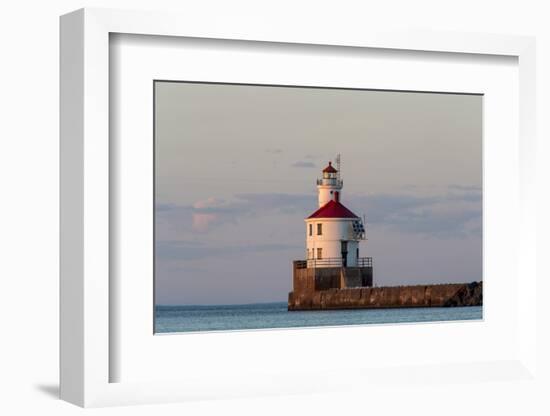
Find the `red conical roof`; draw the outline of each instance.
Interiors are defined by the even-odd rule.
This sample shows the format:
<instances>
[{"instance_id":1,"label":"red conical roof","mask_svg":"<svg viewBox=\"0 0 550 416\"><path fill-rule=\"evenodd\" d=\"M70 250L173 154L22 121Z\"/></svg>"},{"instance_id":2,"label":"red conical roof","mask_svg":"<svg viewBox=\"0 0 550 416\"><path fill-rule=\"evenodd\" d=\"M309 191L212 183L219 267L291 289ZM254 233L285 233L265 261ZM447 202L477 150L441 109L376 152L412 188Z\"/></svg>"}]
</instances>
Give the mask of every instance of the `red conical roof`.
<instances>
[{"instance_id":1,"label":"red conical roof","mask_svg":"<svg viewBox=\"0 0 550 416\"><path fill-rule=\"evenodd\" d=\"M332 165L330 161L329 160L329 164L323 171L323 173L336 173L338 172Z\"/></svg>"},{"instance_id":2,"label":"red conical roof","mask_svg":"<svg viewBox=\"0 0 550 416\"><path fill-rule=\"evenodd\" d=\"M360 218L342 204L334 200L330 200L330 201L321 207L316 211L308 217L308 219L317 218Z\"/></svg>"}]
</instances>

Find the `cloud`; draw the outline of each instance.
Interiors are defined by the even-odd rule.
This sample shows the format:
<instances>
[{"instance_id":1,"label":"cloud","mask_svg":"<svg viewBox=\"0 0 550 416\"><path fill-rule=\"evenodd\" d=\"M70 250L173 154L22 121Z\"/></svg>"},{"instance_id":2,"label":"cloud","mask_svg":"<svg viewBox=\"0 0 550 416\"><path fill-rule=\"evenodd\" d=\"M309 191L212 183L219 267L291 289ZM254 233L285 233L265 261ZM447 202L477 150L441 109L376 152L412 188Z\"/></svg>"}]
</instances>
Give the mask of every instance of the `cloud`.
<instances>
[{"instance_id":1,"label":"cloud","mask_svg":"<svg viewBox=\"0 0 550 416\"><path fill-rule=\"evenodd\" d=\"M196 231L202 232L207 231L209 227L217 221L218 217L216 214L209 214L193 213L192 228Z\"/></svg>"},{"instance_id":2,"label":"cloud","mask_svg":"<svg viewBox=\"0 0 550 416\"><path fill-rule=\"evenodd\" d=\"M457 185L448 187L446 191L438 194L420 195L408 192L398 193L384 193L365 195L344 195L343 203L358 215L366 214L367 227L383 227L402 233L409 233L438 238L461 238L481 235L482 223L482 194L480 189L475 187L462 187ZM198 201L188 206L180 206L172 204L157 204L157 222L169 227L179 226L182 231L186 230L201 233L208 233L224 224L237 224L250 218L281 215L295 215L297 219L304 218L316 209L316 196L311 194L261 193L244 193L235 195L231 200L224 200L213 197Z\"/></svg>"},{"instance_id":3,"label":"cloud","mask_svg":"<svg viewBox=\"0 0 550 416\"><path fill-rule=\"evenodd\" d=\"M159 259L168 260L195 260L215 257L217 258L221 257L242 256L247 254L300 249L303 247L291 244L264 244L242 245L230 245L222 246L210 245L199 242L189 241L168 241L157 241L156 246L156 254Z\"/></svg>"},{"instance_id":4,"label":"cloud","mask_svg":"<svg viewBox=\"0 0 550 416\"><path fill-rule=\"evenodd\" d=\"M414 233L437 238L461 238L474 235L480 235L482 227L482 195L479 189L460 189L458 193L456 187L449 187L448 192L439 195L421 196L406 194L378 194L363 196L354 196L350 198L350 207L358 209L365 208L367 226L384 227L404 233Z\"/></svg>"},{"instance_id":5,"label":"cloud","mask_svg":"<svg viewBox=\"0 0 550 416\"><path fill-rule=\"evenodd\" d=\"M202 200L197 201L193 204L193 208L198 209L214 207L221 206L219 205L223 204L223 200L212 197Z\"/></svg>"},{"instance_id":6,"label":"cloud","mask_svg":"<svg viewBox=\"0 0 550 416\"><path fill-rule=\"evenodd\" d=\"M476 192L481 193L482 189L478 186L469 186L453 184L448 187L448 189L452 191L471 192Z\"/></svg>"},{"instance_id":7,"label":"cloud","mask_svg":"<svg viewBox=\"0 0 550 416\"><path fill-rule=\"evenodd\" d=\"M291 163L291 167L300 168L314 168L316 167L315 163L307 161L298 161L292 164Z\"/></svg>"},{"instance_id":8,"label":"cloud","mask_svg":"<svg viewBox=\"0 0 550 416\"><path fill-rule=\"evenodd\" d=\"M168 212L178 208L178 205L171 203L157 203L155 206L157 213L160 212Z\"/></svg>"},{"instance_id":9,"label":"cloud","mask_svg":"<svg viewBox=\"0 0 550 416\"><path fill-rule=\"evenodd\" d=\"M258 194L250 193L236 194L232 200L225 200L213 197L196 201L190 205L181 205L162 203L156 204L156 216L157 224L164 225L168 227L176 224L181 229L190 229L194 231L203 233L210 232L216 226L230 223L235 224L247 218L253 218L261 216L279 214L296 214L298 218L314 208L316 199L314 195L299 194L269 193Z\"/></svg>"},{"instance_id":10,"label":"cloud","mask_svg":"<svg viewBox=\"0 0 550 416\"><path fill-rule=\"evenodd\" d=\"M195 202L192 206L193 210L192 215L192 226L193 230L201 232L207 231L210 227L212 225L219 221L219 213L213 212L204 212L207 210L215 210L220 207L223 207L223 200L211 197L204 200L200 200Z\"/></svg>"}]
</instances>

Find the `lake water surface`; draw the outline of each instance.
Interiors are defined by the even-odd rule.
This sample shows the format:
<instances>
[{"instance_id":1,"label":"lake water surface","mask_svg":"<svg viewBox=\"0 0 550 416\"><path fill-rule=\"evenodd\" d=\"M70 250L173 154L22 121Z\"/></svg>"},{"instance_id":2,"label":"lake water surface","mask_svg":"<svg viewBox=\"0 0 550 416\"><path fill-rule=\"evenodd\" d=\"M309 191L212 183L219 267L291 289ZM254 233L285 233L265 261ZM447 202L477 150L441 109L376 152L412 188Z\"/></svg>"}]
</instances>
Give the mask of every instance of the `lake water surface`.
<instances>
[{"instance_id":1,"label":"lake water surface","mask_svg":"<svg viewBox=\"0 0 550 416\"><path fill-rule=\"evenodd\" d=\"M302 327L331 326L371 324L406 323L463 320L482 320L482 307L417 308L340 310L330 311L287 311L287 302L277 302L240 305L205 305L157 306L155 317L155 333L234 330Z\"/></svg>"}]
</instances>

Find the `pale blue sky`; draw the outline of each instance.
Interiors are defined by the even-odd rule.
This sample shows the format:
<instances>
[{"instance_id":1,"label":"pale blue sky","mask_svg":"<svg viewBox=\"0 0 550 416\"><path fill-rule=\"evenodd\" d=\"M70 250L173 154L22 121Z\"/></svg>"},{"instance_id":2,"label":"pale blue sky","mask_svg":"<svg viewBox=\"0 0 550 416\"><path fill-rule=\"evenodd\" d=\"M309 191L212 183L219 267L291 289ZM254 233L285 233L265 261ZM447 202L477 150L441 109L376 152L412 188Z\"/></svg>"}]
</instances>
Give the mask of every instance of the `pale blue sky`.
<instances>
[{"instance_id":1,"label":"pale blue sky","mask_svg":"<svg viewBox=\"0 0 550 416\"><path fill-rule=\"evenodd\" d=\"M291 260L303 258L305 249L304 218L317 208L316 181L322 167L338 153L342 154L343 203L357 214L366 214L368 241L361 246L362 254L374 257L374 278L377 285L450 282L481 280L481 177L482 96L438 94L162 82L156 84L156 300L158 304L209 304L284 301L291 287Z\"/></svg>"}]
</instances>

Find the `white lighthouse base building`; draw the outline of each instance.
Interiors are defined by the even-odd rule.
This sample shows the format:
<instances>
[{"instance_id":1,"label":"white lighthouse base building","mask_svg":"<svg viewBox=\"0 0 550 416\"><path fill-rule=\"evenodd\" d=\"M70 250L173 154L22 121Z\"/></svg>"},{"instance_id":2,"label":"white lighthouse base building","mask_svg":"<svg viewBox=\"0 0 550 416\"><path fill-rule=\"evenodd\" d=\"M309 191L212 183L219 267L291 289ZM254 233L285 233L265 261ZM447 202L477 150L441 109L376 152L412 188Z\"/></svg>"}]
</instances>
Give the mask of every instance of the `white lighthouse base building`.
<instances>
[{"instance_id":1,"label":"white lighthouse base building","mask_svg":"<svg viewBox=\"0 0 550 416\"><path fill-rule=\"evenodd\" d=\"M354 219L342 219L324 218L320 220L314 218L305 220L308 228L312 225L313 235L308 235L306 239L306 260L308 260L308 267L323 267L340 266L345 267L352 266L356 266L359 258L359 241L354 239L353 228ZM319 235L315 235L320 226L322 231Z\"/></svg>"}]
</instances>

